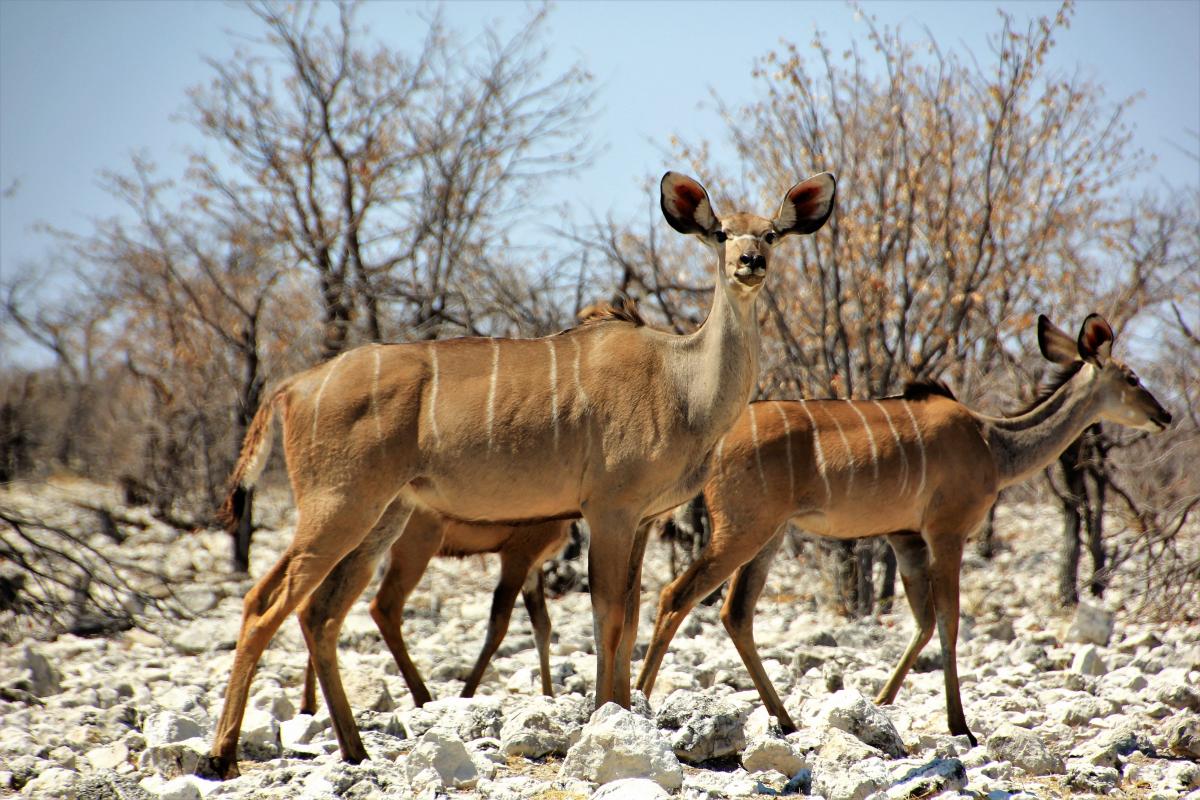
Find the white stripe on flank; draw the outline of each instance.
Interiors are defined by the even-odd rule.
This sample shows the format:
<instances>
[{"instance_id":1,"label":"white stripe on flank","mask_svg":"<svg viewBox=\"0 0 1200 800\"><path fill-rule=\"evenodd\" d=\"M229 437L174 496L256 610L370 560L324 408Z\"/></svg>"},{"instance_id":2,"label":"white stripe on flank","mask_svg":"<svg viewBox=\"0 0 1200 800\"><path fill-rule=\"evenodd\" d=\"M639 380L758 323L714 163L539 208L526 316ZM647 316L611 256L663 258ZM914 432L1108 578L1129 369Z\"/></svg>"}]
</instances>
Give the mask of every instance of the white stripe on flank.
<instances>
[{"instance_id":1,"label":"white stripe on flank","mask_svg":"<svg viewBox=\"0 0 1200 800\"><path fill-rule=\"evenodd\" d=\"M913 426L917 441L921 458L921 480L917 492L918 496L923 494L926 482L926 454L922 436L914 416L907 401L900 400Z\"/></svg>"},{"instance_id":2,"label":"white stripe on flank","mask_svg":"<svg viewBox=\"0 0 1200 800\"><path fill-rule=\"evenodd\" d=\"M380 371L380 351L382 346L377 344L373 349L374 361L374 367L372 380L371 397L371 409L375 424L377 436L377 440L382 441L383 435L381 422L378 405L378 394Z\"/></svg>"},{"instance_id":3,"label":"white stripe on flank","mask_svg":"<svg viewBox=\"0 0 1200 800\"><path fill-rule=\"evenodd\" d=\"M886 407L877 401L872 401L883 413L893 436L901 459L902 477L900 492L902 495L907 489L909 468L905 449L898 432Z\"/></svg>"},{"instance_id":4,"label":"white stripe on flank","mask_svg":"<svg viewBox=\"0 0 1200 800\"><path fill-rule=\"evenodd\" d=\"M587 395L582 385L581 374L581 347L578 337L570 337L575 349L574 366L574 377L576 390L580 406L584 406L588 401Z\"/></svg>"},{"instance_id":5,"label":"white stripe on flank","mask_svg":"<svg viewBox=\"0 0 1200 800\"><path fill-rule=\"evenodd\" d=\"M865 416L854 401L846 400L849 405L861 419L869 441L871 453L871 458L873 470L873 479L878 482L879 473L878 458L878 449L870 426Z\"/></svg>"},{"instance_id":6,"label":"white stripe on flank","mask_svg":"<svg viewBox=\"0 0 1200 800\"><path fill-rule=\"evenodd\" d=\"M826 472L826 465L823 450L820 441L820 431L813 416L807 407L807 401L801 400L801 405L809 419L812 426L812 436L819 475L822 479L824 485L827 503L831 500L831 487Z\"/></svg>"},{"instance_id":7,"label":"white stripe on flank","mask_svg":"<svg viewBox=\"0 0 1200 800\"><path fill-rule=\"evenodd\" d=\"M548 338L544 340L549 350L550 361L549 372L549 376L551 395L551 412L553 431L553 440L556 451L558 447L559 429L557 387L557 366L556 353L553 339Z\"/></svg>"},{"instance_id":8,"label":"white stripe on flank","mask_svg":"<svg viewBox=\"0 0 1200 800\"><path fill-rule=\"evenodd\" d=\"M838 432L843 442L846 452L846 459L848 470L847 485L846 490L848 495L853 487L854 478L856 470L853 454L847 438L840 424L833 413L830 413L830 418Z\"/></svg>"},{"instance_id":9,"label":"white stripe on flank","mask_svg":"<svg viewBox=\"0 0 1200 800\"><path fill-rule=\"evenodd\" d=\"M429 403L429 418L430 428L433 435L435 446L440 446L440 433L437 425L436 414L436 408L439 385L439 369L436 351L435 343L431 342L429 348L431 367L431 387Z\"/></svg>"},{"instance_id":10,"label":"white stripe on flank","mask_svg":"<svg viewBox=\"0 0 1200 800\"><path fill-rule=\"evenodd\" d=\"M790 424L785 411L780 403L776 401L775 407L778 412L784 427L785 454L788 466L789 482L789 492L788 499L790 503L795 501L794 472L790 434Z\"/></svg>"},{"instance_id":11,"label":"white stripe on flank","mask_svg":"<svg viewBox=\"0 0 1200 800\"><path fill-rule=\"evenodd\" d=\"M494 431L495 403L500 351L497 339L491 339L492 355L492 369L490 378L487 405L487 428L488 446L489 452L494 448Z\"/></svg>"},{"instance_id":12,"label":"white stripe on flank","mask_svg":"<svg viewBox=\"0 0 1200 800\"><path fill-rule=\"evenodd\" d=\"M319 413L322 395L327 384L346 354L342 352L330 365L325 377L322 381L314 400L313 417L313 425L311 439L311 443L315 448L318 434Z\"/></svg>"},{"instance_id":13,"label":"white stripe on flank","mask_svg":"<svg viewBox=\"0 0 1200 800\"><path fill-rule=\"evenodd\" d=\"M763 468L757 428L756 415L757 404L750 404L749 409L753 444L758 473L760 478L760 482L763 492L766 493L766 487L765 474Z\"/></svg>"}]
</instances>

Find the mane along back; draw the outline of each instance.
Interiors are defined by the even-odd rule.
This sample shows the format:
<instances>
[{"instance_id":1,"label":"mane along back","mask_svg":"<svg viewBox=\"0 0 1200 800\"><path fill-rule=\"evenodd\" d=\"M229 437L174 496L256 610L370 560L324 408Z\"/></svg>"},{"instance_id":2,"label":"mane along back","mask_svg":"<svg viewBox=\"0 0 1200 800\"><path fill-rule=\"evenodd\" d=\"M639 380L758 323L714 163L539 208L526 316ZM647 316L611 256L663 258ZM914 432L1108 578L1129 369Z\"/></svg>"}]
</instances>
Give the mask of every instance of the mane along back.
<instances>
[{"instance_id":1,"label":"mane along back","mask_svg":"<svg viewBox=\"0 0 1200 800\"><path fill-rule=\"evenodd\" d=\"M638 327L646 326L645 320L642 318L635 302L623 293L616 293L608 303L603 301L587 306L577 314L581 325L595 324L610 321L621 321L631 323Z\"/></svg>"},{"instance_id":2,"label":"mane along back","mask_svg":"<svg viewBox=\"0 0 1200 800\"><path fill-rule=\"evenodd\" d=\"M950 389L942 380L923 380L906 383L900 397L905 400L919 401L928 399L932 397L942 397L952 400L958 400Z\"/></svg>"},{"instance_id":3,"label":"mane along back","mask_svg":"<svg viewBox=\"0 0 1200 800\"><path fill-rule=\"evenodd\" d=\"M1049 376L1040 386L1033 400L1025 406L1012 413L1011 416L1020 416L1028 413L1046 401L1081 370L1085 362L1080 360L1063 367L1054 367Z\"/></svg>"}]
</instances>

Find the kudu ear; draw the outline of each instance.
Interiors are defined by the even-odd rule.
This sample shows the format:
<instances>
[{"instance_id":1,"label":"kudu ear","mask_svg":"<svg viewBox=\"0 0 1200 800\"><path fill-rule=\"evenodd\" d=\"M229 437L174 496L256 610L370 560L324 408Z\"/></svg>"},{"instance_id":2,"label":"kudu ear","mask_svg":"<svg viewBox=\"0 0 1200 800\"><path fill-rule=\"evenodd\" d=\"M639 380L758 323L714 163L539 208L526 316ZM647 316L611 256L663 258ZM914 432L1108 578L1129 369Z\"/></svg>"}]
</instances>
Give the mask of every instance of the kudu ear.
<instances>
[{"instance_id":1,"label":"kudu ear","mask_svg":"<svg viewBox=\"0 0 1200 800\"><path fill-rule=\"evenodd\" d=\"M1048 360L1061 366L1068 366L1080 359L1079 350L1076 340L1057 327L1044 315L1038 315L1038 342L1041 353Z\"/></svg>"},{"instance_id":2,"label":"kudu ear","mask_svg":"<svg viewBox=\"0 0 1200 800\"><path fill-rule=\"evenodd\" d=\"M777 230L780 235L785 235L797 233L810 234L821 228L832 213L836 191L836 180L831 173L823 172L793 186L785 195L774 221Z\"/></svg>"},{"instance_id":3,"label":"kudu ear","mask_svg":"<svg viewBox=\"0 0 1200 800\"><path fill-rule=\"evenodd\" d=\"M1097 366L1101 366L1111 357L1111 350L1114 339L1114 334L1109 324L1098 313L1092 313L1085 320L1081 328L1078 340L1078 352L1083 359Z\"/></svg>"},{"instance_id":4,"label":"kudu ear","mask_svg":"<svg viewBox=\"0 0 1200 800\"><path fill-rule=\"evenodd\" d=\"M698 181L680 173L670 171L665 173L661 181L661 208L669 224L676 230L685 234L707 235L717 230L721 225L714 212L706 190Z\"/></svg>"}]
</instances>

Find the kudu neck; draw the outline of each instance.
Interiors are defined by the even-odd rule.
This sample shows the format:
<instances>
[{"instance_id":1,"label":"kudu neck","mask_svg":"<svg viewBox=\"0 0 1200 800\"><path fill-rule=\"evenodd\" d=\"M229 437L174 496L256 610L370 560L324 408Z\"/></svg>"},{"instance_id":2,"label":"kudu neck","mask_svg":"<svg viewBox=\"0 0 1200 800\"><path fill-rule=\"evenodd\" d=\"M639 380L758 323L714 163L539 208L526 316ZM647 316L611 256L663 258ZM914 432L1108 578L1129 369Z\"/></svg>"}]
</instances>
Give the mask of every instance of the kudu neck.
<instances>
[{"instance_id":1,"label":"kudu neck","mask_svg":"<svg viewBox=\"0 0 1200 800\"><path fill-rule=\"evenodd\" d=\"M1017 483L1052 463L1088 427L1098 421L1102 402L1097 389L1095 369L1086 364L1060 388L1030 411L1017 417L989 421L989 440L997 466L1001 488Z\"/></svg>"},{"instance_id":2,"label":"kudu neck","mask_svg":"<svg viewBox=\"0 0 1200 800\"><path fill-rule=\"evenodd\" d=\"M689 424L700 427L717 427L722 434L741 412L749 400L758 372L759 339L754 298L740 298L733 296L734 290L724 284L723 270L718 266L712 304L708 317L695 332L682 338L680 343L683 367L680 377L681 389L687 397Z\"/></svg>"}]
</instances>

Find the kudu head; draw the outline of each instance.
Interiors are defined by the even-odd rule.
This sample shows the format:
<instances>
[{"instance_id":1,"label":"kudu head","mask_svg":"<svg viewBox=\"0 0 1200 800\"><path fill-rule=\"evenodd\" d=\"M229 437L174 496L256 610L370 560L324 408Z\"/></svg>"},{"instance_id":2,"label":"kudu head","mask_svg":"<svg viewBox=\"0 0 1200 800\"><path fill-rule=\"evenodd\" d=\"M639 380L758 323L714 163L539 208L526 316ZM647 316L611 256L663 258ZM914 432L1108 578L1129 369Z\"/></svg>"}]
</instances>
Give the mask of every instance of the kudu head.
<instances>
[{"instance_id":1,"label":"kudu head","mask_svg":"<svg viewBox=\"0 0 1200 800\"><path fill-rule=\"evenodd\" d=\"M774 220L747 213L735 213L722 220L716 216L705 188L696 180L676 172L667 172L661 180L661 208L669 224L680 233L696 235L717 253L725 284L738 296L753 297L767 275L772 247L789 234L813 233L822 227L832 212L835 196L836 184L832 173L821 173L797 184L787 191Z\"/></svg>"},{"instance_id":2,"label":"kudu head","mask_svg":"<svg viewBox=\"0 0 1200 800\"><path fill-rule=\"evenodd\" d=\"M1142 384L1131 368L1111 355L1114 334L1108 323L1094 312L1086 318L1075 340L1052 324L1046 316L1040 315L1038 321L1038 339L1040 349L1045 358L1065 368L1070 368L1082 362L1085 368L1090 366L1094 372L1090 389L1101 398L1100 415L1101 420L1133 428L1155 432L1163 431L1171 421L1171 415Z\"/></svg>"}]
</instances>

